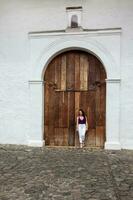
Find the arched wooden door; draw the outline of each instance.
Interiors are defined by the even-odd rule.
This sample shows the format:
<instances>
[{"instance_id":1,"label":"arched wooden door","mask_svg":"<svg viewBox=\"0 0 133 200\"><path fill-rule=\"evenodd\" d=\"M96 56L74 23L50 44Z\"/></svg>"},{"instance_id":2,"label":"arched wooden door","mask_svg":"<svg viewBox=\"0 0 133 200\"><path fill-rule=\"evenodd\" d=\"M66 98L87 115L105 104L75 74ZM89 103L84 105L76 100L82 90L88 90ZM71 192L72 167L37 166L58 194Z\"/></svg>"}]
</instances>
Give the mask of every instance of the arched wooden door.
<instances>
[{"instance_id":1,"label":"arched wooden door","mask_svg":"<svg viewBox=\"0 0 133 200\"><path fill-rule=\"evenodd\" d=\"M78 136L75 130L77 111L81 108L84 110L87 116L89 129L86 135L86 146L100 147L104 147L105 137L105 109L106 87L105 82L106 74L103 66L99 60L94 56L86 52L79 51L73 50L61 54L54 58L48 66L45 73L44 80L45 85L44 88L44 103L45 101L44 110L44 137L46 145L55 146L78 146Z\"/></svg>"}]
</instances>

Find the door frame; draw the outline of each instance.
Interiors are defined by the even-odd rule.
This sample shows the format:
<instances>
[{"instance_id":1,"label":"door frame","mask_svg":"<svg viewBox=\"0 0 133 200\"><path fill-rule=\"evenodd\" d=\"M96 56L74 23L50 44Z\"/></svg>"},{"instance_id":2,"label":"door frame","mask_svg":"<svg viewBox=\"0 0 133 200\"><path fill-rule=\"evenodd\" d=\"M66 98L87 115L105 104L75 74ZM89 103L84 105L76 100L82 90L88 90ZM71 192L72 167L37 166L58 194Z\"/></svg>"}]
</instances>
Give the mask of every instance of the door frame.
<instances>
[{"instance_id":1,"label":"door frame","mask_svg":"<svg viewBox=\"0 0 133 200\"><path fill-rule=\"evenodd\" d=\"M57 55L68 50L72 50L76 49L84 51L92 54L96 56L101 62L105 68L106 74L107 74L106 85L106 136L105 149L121 149L120 140L120 132L119 134L120 128L120 80L119 65L114 60L112 56L105 47L98 42L94 39L89 39L85 38L85 39L78 37L74 38L72 37L68 38L64 37L57 40L51 43L42 53L38 61L38 68L37 63L33 66L32 73L32 77L29 82L30 94L30 104L33 106L30 106L31 122L30 120L31 129L30 127L31 132L30 132L28 141L28 145L33 146L41 146L46 142L43 139L44 129L43 124L44 120L44 90L43 79L45 71L48 65L53 58Z\"/></svg>"},{"instance_id":2,"label":"door frame","mask_svg":"<svg viewBox=\"0 0 133 200\"><path fill-rule=\"evenodd\" d=\"M106 73L104 67L98 59L94 56L84 51L74 50L70 50L56 56L47 67L44 76L44 98L47 103L45 101L44 108L44 138L46 146L75 146L75 147L79 146L79 141L77 135L75 131L75 124L76 119L77 111L81 106L85 111L87 116L89 113L88 119L94 118L93 122L91 121L89 132L88 136L86 138L86 147L96 147L103 148L105 141L105 129L106 115L105 117L106 109L106 87L105 83L106 77ZM82 65L84 65L88 68L85 68L86 76L89 83L84 85L83 80L80 75L75 77L77 71L81 73L81 69ZM91 111L90 110L88 114L88 106L91 106L88 99L89 97L95 99L95 103ZM95 87L95 89L91 87L96 79L103 83L102 87ZM64 61L62 65L62 58L65 59L65 73L62 74L62 69ZM93 80L89 80L88 75L90 76L91 71L95 72ZM59 81L57 88L53 88L51 84L53 81L53 87L57 79ZM64 113L64 106L62 98L64 99L67 114ZM104 107L102 103L102 109L96 107L101 104L101 101L104 101ZM73 120L73 125L68 124L68 120L70 123L70 115ZM53 124L54 120L53 115L57 117L56 124ZM65 117L65 121L60 120L61 115ZM47 97L47 94L53 98L56 98L56 104L54 99L52 100L50 97ZM54 107L56 112L60 111L60 117L57 113L57 115L55 114ZM60 101L60 105L62 109L60 110L58 101ZM98 118L103 115L104 112L104 117L100 118L100 121ZM56 63L60 63L60 68L58 69L58 64ZM71 87L74 89L70 90L67 88ZM92 110L95 111L95 114L92 114ZM62 81L66 81L65 86ZM82 82L77 85L77 81ZM72 77L71 76L72 71L74 73ZM68 78L70 81L70 84L68 84ZM77 68L77 63L80 68ZM52 116L51 113L52 109L53 111ZM64 79L62 80L62 76L63 75ZM94 66L95 70L92 70ZM54 70L58 71L58 76L56 71ZM98 116L95 118L94 115ZM93 132L95 128L95 133ZM68 140L71 138L73 140ZM96 74L100 74L97 76ZM86 99L84 102L84 98ZM71 113L71 109L73 110ZM91 61L93 64L92 66ZM70 131L71 129L71 135ZM70 79L69 78L70 74Z\"/></svg>"}]
</instances>

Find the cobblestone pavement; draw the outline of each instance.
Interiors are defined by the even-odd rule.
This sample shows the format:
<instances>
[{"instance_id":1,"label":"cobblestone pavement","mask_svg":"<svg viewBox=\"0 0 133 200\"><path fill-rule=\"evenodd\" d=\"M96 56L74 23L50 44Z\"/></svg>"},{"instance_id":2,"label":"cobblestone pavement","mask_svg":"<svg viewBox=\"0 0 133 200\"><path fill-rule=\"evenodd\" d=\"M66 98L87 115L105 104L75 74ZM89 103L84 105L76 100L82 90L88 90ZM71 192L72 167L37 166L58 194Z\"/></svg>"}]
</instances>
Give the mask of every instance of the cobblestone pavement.
<instances>
[{"instance_id":1,"label":"cobblestone pavement","mask_svg":"<svg viewBox=\"0 0 133 200\"><path fill-rule=\"evenodd\" d=\"M10 146L0 145L0 200L133 200L133 151L128 151L124 150L118 151L96 150L73 148L34 148L18 146Z\"/></svg>"}]
</instances>

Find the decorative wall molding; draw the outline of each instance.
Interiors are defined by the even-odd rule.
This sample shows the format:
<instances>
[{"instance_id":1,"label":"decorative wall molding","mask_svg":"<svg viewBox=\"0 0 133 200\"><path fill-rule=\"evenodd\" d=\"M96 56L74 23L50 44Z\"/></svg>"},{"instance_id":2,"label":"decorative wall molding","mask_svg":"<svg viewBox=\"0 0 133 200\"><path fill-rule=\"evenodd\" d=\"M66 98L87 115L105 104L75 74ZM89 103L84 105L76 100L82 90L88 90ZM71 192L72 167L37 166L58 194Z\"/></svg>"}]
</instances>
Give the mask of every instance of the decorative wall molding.
<instances>
[{"instance_id":1,"label":"decorative wall molding","mask_svg":"<svg viewBox=\"0 0 133 200\"><path fill-rule=\"evenodd\" d=\"M121 79L117 79L113 78L115 79L107 79L105 80L107 84L108 83L121 83Z\"/></svg>"},{"instance_id":2,"label":"decorative wall molding","mask_svg":"<svg viewBox=\"0 0 133 200\"><path fill-rule=\"evenodd\" d=\"M46 37L57 36L62 36L81 35L86 36L84 35L93 36L108 35L118 35L122 33L122 29L120 28L110 28L106 29L83 29L83 31L79 31L75 32L76 31L71 32L73 31L68 32L68 30L66 33L66 30L62 30L54 31L56 30L51 31L35 32L29 32L28 34L29 40L30 38L35 39L42 38L48 36Z\"/></svg>"},{"instance_id":3,"label":"decorative wall molding","mask_svg":"<svg viewBox=\"0 0 133 200\"><path fill-rule=\"evenodd\" d=\"M121 145L120 142L114 142L116 141L112 142L108 142L110 143L106 142L105 143L105 149L109 149L114 150L112 149L116 150L120 150L121 149Z\"/></svg>"},{"instance_id":4,"label":"decorative wall molding","mask_svg":"<svg viewBox=\"0 0 133 200\"><path fill-rule=\"evenodd\" d=\"M45 141L43 140L29 140L28 142L28 146L39 147L41 147L45 145Z\"/></svg>"},{"instance_id":5,"label":"decorative wall molding","mask_svg":"<svg viewBox=\"0 0 133 200\"><path fill-rule=\"evenodd\" d=\"M44 81L40 80L29 80L29 84L44 84Z\"/></svg>"},{"instance_id":6,"label":"decorative wall molding","mask_svg":"<svg viewBox=\"0 0 133 200\"><path fill-rule=\"evenodd\" d=\"M91 53L95 56L101 61L105 68L107 75L108 78L113 78L114 76L118 78L120 78L120 71L119 73L120 68L109 51L98 39L94 38L84 37L80 35L81 36L64 37L54 38L54 41L51 41L51 43L44 46L43 50L41 50L40 54L36 60L34 62L31 60L32 69L31 76L31 80L39 80L41 76L41 80L43 80L44 72L46 68L52 59L57 55L63 52L76 49L85 51L89 53ZM34 44L34 38L33 41L32 49L36 47L33 46ZM39 42L41 40L40 38Z\"/></svg>"}]
</instances>

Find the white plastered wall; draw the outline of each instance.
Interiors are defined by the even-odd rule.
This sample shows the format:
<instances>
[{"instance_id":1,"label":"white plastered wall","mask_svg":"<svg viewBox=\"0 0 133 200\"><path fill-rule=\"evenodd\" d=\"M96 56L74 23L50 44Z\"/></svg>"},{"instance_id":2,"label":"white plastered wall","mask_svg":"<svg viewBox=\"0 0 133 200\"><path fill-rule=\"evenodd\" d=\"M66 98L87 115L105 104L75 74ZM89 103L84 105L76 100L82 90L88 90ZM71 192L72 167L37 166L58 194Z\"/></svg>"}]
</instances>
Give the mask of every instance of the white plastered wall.
<instances>
[{"instance_id":1,"label":"white plastered wall","mask_svg":"<svg viewBox=\"0 0 133 200\"><path fill-rule=\"evenodd\" d=\"M133 1L129 0L112 0L110 1L100 0L78 0L74 1L70 0L38 0L12 0L14 1L5 0L0 2L0 144L28 144L32 140L30 115L32 115L30 109L31 109L30 98L29 80L37 80L36 74L38 66L41 66L38 72L41 73L42 67L45 64L43 55L47 52L47 47L62 35L53 37L46 35L41 35L28 39L28 33L33 31L38 32L54 30L65 30L68 25L66 7L82 6L82 26L84 29L97 30L120 27L122 27L121 42L117 42L120 40L119 34L115 34L115 39L109 34L105 37L106 33L97 37L97 34L86 36L91 43L91 38L103 47L108 51L103 55L107 55L111 54L112 59L116 66L120 66L116 77L112 76L108 71L108 79L114 79L118 84L120 77L121 81L117 86L120 91L120 123L119 121L120 131L119 133L121 148L128 149L133 149L133 80L133 16ZM42 141L42 136L41 134L36 138L32 139ZM38 121L32 126L36 126L38 122L42 131L42 127ZM73 36L74 40L81 38ZM107 83L113 85L112 80ZM39 83L36 87L36 91L38 91ZM32 74L33 66L34 63L34 74ZM111 91L115 96L115 91ZM42 65L38 64L41 60ZM113 124L117 124L116 120ZM117 67L114 67L114 72ZM107 66L104 64L106 69Z\"/></svg>"}]
</instances>

